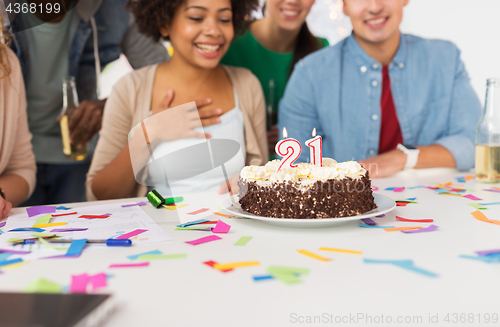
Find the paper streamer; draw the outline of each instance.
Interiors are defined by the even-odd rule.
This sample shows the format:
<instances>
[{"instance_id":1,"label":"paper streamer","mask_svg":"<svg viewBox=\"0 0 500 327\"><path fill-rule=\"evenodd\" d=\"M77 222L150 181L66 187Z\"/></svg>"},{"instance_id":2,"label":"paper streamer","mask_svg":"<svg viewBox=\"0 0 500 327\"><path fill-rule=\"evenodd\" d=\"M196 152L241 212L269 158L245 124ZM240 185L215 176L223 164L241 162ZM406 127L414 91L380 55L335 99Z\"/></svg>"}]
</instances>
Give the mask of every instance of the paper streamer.
<instances>
[{"instance_id":1,"label":"paper streamer","mask_svg":"<svg viewBox=\"0 0 500 327\"><path fill-rule=\"evenodd\" d=\"M46 224L50 223L50 218L51 220L52 216L51 214L48 214L38 218L35 223L34 225Z\"/></svg>"},{"instance_id":2,"label":"paper streamer","mask_svg":"<svg viewBox=\"0 0 500 327\"><path fill-rule=\"evenodd\" d=\"M365 228L374 228L383 229L392 228L395 226L384 226L374 225L370 225L363 223L359 223L359 226Z\"/></svg>"},{"instance_id":3,"label":"paper streamer","mask_svg":"<svg viewBox=\"0 0 500 327\"><path fill-rule=\"evenodd\" d=\"M89 277L85 272L84 274L78 275L72 275L71 279L70 290L71 293L87 293L87 285L89 278Z\"/></svg>"},{"instance_id":4,"label":"paper streamer","mask_svg":"<svg viewBox=\"0 0 500 327\"><path fill-rule=\"evenodd\" d=\"M365 219L361 219L365 224L374 226L378 224L373 220L370 218L363 218Z\"/></svg>"},{"instance_id":5,"label":"paper streamer","mask_svg":"<svg viewBox=\"0 0 500 327\"><path fill-rule=\"evenodd\" d=\"M186 227L202 223L209 222L209 220L205 219L202 219L198 220L182 224L176 225L176 227Z\"/></svg>"},{"instance_id":6,"label":"paper streamer","mask_svg":"<svg viewBox=\"0 0 500 327\"><path fill-rule=\"evenodd\" d=\"M117 239L128 239L134 236L148 231L149 230L138 229L137 230L124 234L118 237L115 238Z\"/></svg>"},{"instance_id":7,"label":"paper streamer","mask_svg":"<svg viewBox=\"0 0 500 327\"><path fill-rule=\"evenodd\" d=\"M42 214L56 213L56 207L52 206L35 206L26 209L28 216L31 217Z\"/></svg>"},{"instance_id":8,"label":"paper streamer","mask_svg":"<svg viewBox=\"0 0 500 327\"><path fill-rule=\"evenodd\" d=\"M31 227L27 228L18 228L10 230L8 231L11 232L23 232L28 231L39 232L43 232L46 230L39 228L34 227Z\"/></svg>"},{"instance_id":9,"label":"paper streamer","mask_svg":"<svg viewBox=\"0 0 500 327\"><path fill-rule=\"evenodd\" d=\"M213 233L228 233L231 227L231 226L227 224L220 220L219 220L216 225L212 230Z\"/></svg>"},{"instance_id":10,"label":"paper streamer","mask_svg":"<svg viewBox=\"0 0 500 327\"><path fill-rule=\"evenodd\" d=\"M416 226L412 227L396 227L383 229L388 232L399 231L405 231L410 230L421 229L424 227L419 226Z\"/></svg>"},{"instance_id":11,"label":"paper streamer","mask_svg":"<svg viewBox=\"0 0 500 327\"><path fill-rule=\"evenodd\" d=\"M0 262L0 267L8 266L11 265L23 262L23 260L22 258L19 258L15 259L3 261Z\"/></svg>"},{"instance_id":12,"label":"paper streamer","mask_svg":"<svg viewBox=\"0 0 500 327\"><path fill-rule=\"evenodd\" d=\"M220 237L215 235L210 235L212 236L209 236L198 239L192 241L184 242L186 243L194 245L196 245L222 239Z\"/></svg>"},{"instance_id":13,"label":"paper streamer","mask_svg":"<svg viewBox=\"0 0 500 327\"><path fill-rule=\"evenodd\" d=\"M478 251L476 251L476 254L483 256L493 255L500 254L500 249L493 249L495 250Z\"/></svg>"},{"instance_id":14,"label":"paper streamer","mask_svg":"<svg viewBox=\"0 0 500 327\"><path fill-rule=\"evenodd\" d=\"M500 221L498 220L492 220L487 218L482 212L478 211L475 211L471 213L476 219L481 221L490 223L498 225L500 225Z\"/></svg>"},{"instance_id":15,"label":"paper streamer","mask_svg":"<svg viewBox=\"0 0 500 327\"><path fill-rule=\"evenodd\" d=\"M140 202L138 203L132 204L122 205L122 207L125 207L123 208L127 207L138 206L142 206L147 204L147 202Z\"/></svg>"},{"instance_id":16,"label":"paper streamer","mask_svg":"<svg viewBox=\"0 0 500 327\"><path fill-rule=\"evenodd\" d=\"M234 245L235 246L244 246L253 238L249 236L244 236L240 238Z\"/></svg>"},{"instance_id":17,"label":"paper streamer","mask_svg":"<svg viewBox=\"0 0 500 327\"><path fill-rule=\"evenodd\" d=\"M92 286L92 291L96 291L102 288L108 287L107 286L107 275L104 273L100 273L92 276L89 276L89 281Z\"/></svg>"},{"instance_id":18,"label":"paper streamer","mask_svg":"<svg viewBox=\"0 0 500 327\"><path fill-rule=\"evenodd\" d=\"M487 208L482 205L478 203L468 203L468 205L476 209L481 210L486 210Z\"/></svg>"},{"instance_id":19,"label":"paper streamer","mask_svg":"<svg viewBox=\"0 0 500 327\"><path fill-rule=\"evenodd\" d=\"M65 256L77 256L81 255L81 253L87 241L87 239L82 239L78 240L73 240Z\"/></svg>"},{"instance_id":20,"label":"paper streamer","mask_svg":"<svg viewBox=\"0 0 500 327\"><path fill-rule=\"evenodd\" d=\"M164 254L160 251L158 250L154 250L152 251L151 251L135 255L128 256L129 259L132 260L137 260L140 256L149 255L153 255Z\"/></svg>"},{"instance_id":21,"label":"paper streamer","mask_svg":"<svg viewBox=\"0 0 500 327\"><path fill-rule=\"evenodd\" d=\"M207 261L202 263L204 263L204 264L209 266L220 271L224 272L228 272L234 270L233 268L223 269L218 269L214 267L218 263L214 261Z\"/></svg>"},{"instance_id":22,"label":"paper streamer","mask_svg":"<svg viewBox=\"0 0 500 327\"><path fill-rule=\"evenodd\" d=\"M326 258L316 254L308 251L306 250L297 250L298 253L302 254L315 259L317 260L324 261L331 261L331 259L330 258Z\"/></svg>"},{"instance_id":23,"label":"paper streamer","mask_svg":"<svg viewBox=\"0 0 500 327\"><path fill-rule=\"evenodd\" d=\"M405 230L401 232L408 234L419 233L426 232L430 232L434 231L438 229L438 226L434 225L427 226L429 227L413 230Z\"/></svg>"},{"instance_id":24,"label":"paper streamer","mask_svg":"<svg viewBox=\"0 0 500 327\"><path fill-rule=\"evenodd\" d=\"M224 270L238 268L252 266L260 265L260 262L254 261L249 261L245 262L236 262L224 264L214 264L213 267L220 270Z\"/></svg>"},{"instance_id":25,"label":"paper streamer","mask_svg":"<svg viewBox=\"0 0 500 327\"><path fill-rule=\"evenodd\" d=\"M204 212L205 212L209 210L209 208L203 208L189 213L187 214L194 215L198 214Z\"/></svg>"},{"instance_id":26,"label":"paper streamer","mask_svg":"<svg viewBox=\"0 0 500 327\"><path fill-rule=\"evenodd\" d=\"M409 222L427 223L433 222L435 220L431 219L409 219L398 216L396 216L396 219L400 221Z\"/></svg>"},{"instance_id":27,"label":"paper streamer","mask_svg":"<svg viewBox=\"0 0 500 327\"><path fill-rule=\"evenodd\" d=\"M52 217L58 217L65 216L74 215L78 213L76 212L71 212L73 213L58 214L52 214Z\"/></svg>"},{"instance_id":28,"label":"paper streamer","mask_svg":"<svg viewBox=\"0 0 500 327\"><path fill-rule=\"evenodd\" d=\"M338 252L354 254L362 254L362 252L360 251L347 250L343 249L331 248L326 247L322 247L318 250L325 251Z\"/></svg>"},{"instance_id":29,"label":"paper streamer","mask_svg":"<svg viewBox=\"0 0 500 327\"><path fill-rule=\"evenodd\" d=\"M56 222L58 223L54 223L40 224L34 225L31 227L38 228L46 228L50 227L63 226L67 224L66 222Z\"/></svg>"},{"instance_id":30,"label":"paper streamer","mask_svg":"<svg viewBox=\"0 0 500 327\"><path fill-rule=\"evenodd\" d=\"M87 228L69 228L65 229L53 229L49 232L55 233L62 232L70 232L81 231L85 231L89 229Z\"/></svg>"},{"instance_id":31,"label":"paper streamer","mask_svg":"<svg viewBox=\"0 0 500 327\"><path fill-rule=\"evenodd\" d=\"M473 200L483 200L470 194L467 195L463 196L463 197Z\"/></svg>"},{"instance_id":32,"label":"paper streamer","mask_svg":"<svg viewBox=\"0 0 500 327\"><path fill-rule=\"evenodd\" d=\"M128 268L141 267L145 267L149 265L149 262L145 262L141 263L125 264L113 264L108 267L110 268Z\"/></svg>"},{"instance_id":33,"label":"paper streamer","mask_svg":"<svg viewBox=\"0 0 500 327\"><path fill-rule=\"evenodd\" d=\"M263 275L261 276L253 276L254 281L260 281L273 279L275 278L271 275Z\"/></svg>"}]
</instances>

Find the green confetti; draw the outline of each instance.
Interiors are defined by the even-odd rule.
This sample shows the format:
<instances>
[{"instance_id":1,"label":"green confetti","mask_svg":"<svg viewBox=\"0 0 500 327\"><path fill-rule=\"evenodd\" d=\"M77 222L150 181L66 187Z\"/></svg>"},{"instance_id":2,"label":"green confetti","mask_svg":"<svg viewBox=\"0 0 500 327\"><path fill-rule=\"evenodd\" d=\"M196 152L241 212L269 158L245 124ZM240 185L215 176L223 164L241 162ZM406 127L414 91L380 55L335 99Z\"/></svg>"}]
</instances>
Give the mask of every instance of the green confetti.
<instances>
[{"instance_id":1,"label":"green confetti","mask_svg":"<svg viewBox=\"0 0 500 327\"><path fill-rule=\"evenodd\" d=\"M45 224L51 223L50 222L50 218L51 220L52 216L51 214L47 214L37 219L34 225Z\"/></svg>"},{"instance_id":2,"label":"green confetti","mask_svg":"<svg viewBox=\"0 0 500 327\"><path fill-rule=\"evenodd\" d=\"M242 237L233 245L238 246L243 246L247 244L252 238L253 237L248 236L244 236Z\"/></svg>"},{"instance_id":3,"label":"green confetti","mask_svg":"<svg viewBox=\"0 0 500 327\"><path fill-rule=\"evenodd\" d=\"M467 204L479 210L486 210L487 208L477 203L469 203Z\"/></svg>"},{"instance_id":4,"label":"green confetti","mask_svg":"<svg viewBox=\"0 0 500 327\"><path fill-rule=\"evenodd\" d=\"M23 292L28 293L61 293L62 289L61 285L52 282L41 278L39 278L28 285L23 291Z\"/></svg>"}]
</instances>

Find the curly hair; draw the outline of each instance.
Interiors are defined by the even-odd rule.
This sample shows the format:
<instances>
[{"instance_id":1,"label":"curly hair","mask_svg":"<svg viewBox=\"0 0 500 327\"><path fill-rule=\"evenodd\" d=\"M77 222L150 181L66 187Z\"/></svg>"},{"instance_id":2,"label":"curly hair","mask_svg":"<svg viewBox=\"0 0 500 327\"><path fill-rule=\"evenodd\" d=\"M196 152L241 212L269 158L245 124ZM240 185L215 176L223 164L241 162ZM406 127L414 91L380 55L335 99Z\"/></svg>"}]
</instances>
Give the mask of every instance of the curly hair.
<instances>
[{"instance_id":1,"label":"curly hair","mask_svg":"<svg viewBox=\"0 0 500 327\"><path fill-rule=\"evenodd\" d=\"M6 48L8 45L10 41L9 33L5 27L2 15L0 15L0 79L2 79L10 75L11 70L10 66L8 62L4 62L4 57L7 61L8 60L6 54ZM2 37L5 41L4 45L1 41Z\"/></svg>"},{"instance_id":2,"label":"curly hair","mask_svg":"<svg viewBox=\"0 0 500 327\"><path fill-rule=\"evenodd\" d=\"M187 0L128 0L126 7L135 17L136 23L140 32L145 35L151 37L157 42L163 39L169 40L163 37L160 32L160 28L171 24L177 9ZM233 23L234 29L237 34L244 32L247 23L250 19L250 14L259 7L259 0L231 0L233 16Z\"/></svg>"}]
</instances>

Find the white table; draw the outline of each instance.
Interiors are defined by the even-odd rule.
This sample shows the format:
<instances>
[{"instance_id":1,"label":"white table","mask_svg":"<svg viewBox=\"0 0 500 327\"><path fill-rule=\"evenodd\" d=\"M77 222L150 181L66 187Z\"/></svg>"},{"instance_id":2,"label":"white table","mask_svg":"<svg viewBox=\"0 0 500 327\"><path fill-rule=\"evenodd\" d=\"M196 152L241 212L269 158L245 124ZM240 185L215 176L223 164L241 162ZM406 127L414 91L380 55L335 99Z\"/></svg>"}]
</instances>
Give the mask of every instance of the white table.
<instances>
[{"instance_id":1,"label":"white table","mask_svg":"<svg viewBox=\"0 0 500 327\"><path fill-rule=\"evenodd\" d=\"M473 255L474 251L500 248L500 226L475 220L470 213L476 210L468 205L469 199L435 194L433 190L422 188L396 193L383 190L388 187L426 185L451 181L458 185L455 177L467 175L447 168L404 172L390 178L374 180L372 184L380 188L378 192L394 199L416 197L418 203L398 208L377 221L380 225L413 226L418 224L395 221L395 215L411 218L434 218L439 230L430 233L408 234L359 227L357 221L335 227L306 229L273 226L258 221L221 218L233 227L228 234L221 234L222 240L194 246L184 242L212 234L200 231L173 231L179 220L176 212L146 206L142 207L175 241L130 248L115 248L100 252L85 253L78 259L32 261L0 276L0 291L20 291L30 282L40 277L68 285L73 274L106 272L112 274L105 291L113 294L118 307L105 326L288 326L303 325L368 326L387 326L390 318L393 326L500 326L500 265L459 258L461 254ZM303 283L288 286L277 280L255 282L251 276L266 274L266 269L272 265L308 268L311 273L302 277ZM126 256L157 249L166 254L187 253L186 259L152 261L148 268L108 269L109 264L129 262ZM396 260L411 259L418 267L437 273L439 277L431 278L391 265L363 264L363 258ZM225 263L239 261L259 261L261 266L238 268L228 273L220 272L201 263L210 260ZM500 194L481 190L492 186L469 181L465 186L485 202L500 202ZM210 198L186 197L189 206L180 210L187 212L199 209ZM322 262L297 253L296 249L305 249L334 259L329 262ZM362 255L317 251L321 246L363 251ZM500 206L491 206L483 212L491 219L499 219ZM485 314L498 314L498 323L484 324ZM253 236L246 246L232 246L242 236ZM439 323L429 323L429 316L437 318ZM317 324L305 322L316 320ZM130 203L129 199L119 201Z\"/></svg>"}]
</instances>

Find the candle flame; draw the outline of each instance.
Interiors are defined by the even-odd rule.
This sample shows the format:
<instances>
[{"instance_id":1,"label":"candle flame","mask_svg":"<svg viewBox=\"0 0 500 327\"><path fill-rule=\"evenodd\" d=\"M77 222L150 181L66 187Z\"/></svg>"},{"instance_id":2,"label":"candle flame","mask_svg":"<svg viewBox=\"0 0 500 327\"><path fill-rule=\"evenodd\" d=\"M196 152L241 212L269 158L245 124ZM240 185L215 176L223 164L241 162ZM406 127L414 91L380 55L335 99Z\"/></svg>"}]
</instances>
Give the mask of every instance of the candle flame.
<instances>
[{"instance_id":1,"label":"candle flame","mask_svg":"<svg viewBox=\"0 0 500 327\"><path fill-rule=\"evenodd\" d=\"M316 130L316 128L314 128L312 132L312 137L315 137L317 133Z\"/></svg>"},{"instance_id":2,"label":"candle flame","mask_svg":"<svg viewBox=\"0 0 500 327\"><path fill-rule=\"evenodd\" d=\"M286 129L284 126L283 131L283 138L287 139L286 138L288 137L288 134Z\"/></svg>"}]
</instances>

